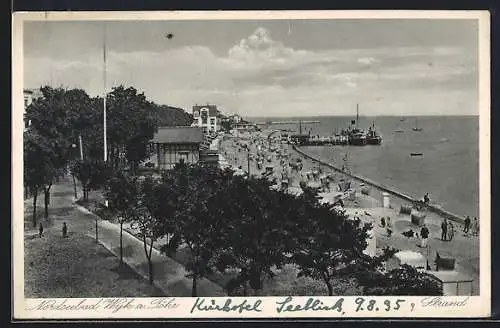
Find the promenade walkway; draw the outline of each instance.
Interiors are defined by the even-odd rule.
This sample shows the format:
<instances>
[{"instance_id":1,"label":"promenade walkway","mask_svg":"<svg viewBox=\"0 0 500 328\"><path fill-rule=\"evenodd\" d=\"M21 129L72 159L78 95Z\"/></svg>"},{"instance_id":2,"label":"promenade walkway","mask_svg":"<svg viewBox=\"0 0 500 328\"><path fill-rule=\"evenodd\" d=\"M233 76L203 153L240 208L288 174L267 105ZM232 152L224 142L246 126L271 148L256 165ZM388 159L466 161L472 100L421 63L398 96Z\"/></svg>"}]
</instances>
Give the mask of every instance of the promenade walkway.
<instances>
[{"instance_id":1,"label":"promenade walkway","mask_svg":"<svg viewBox=\"0 0 500 328\"><path fill-rule=\"evenodd\" d=\"M83 234L95 238L95 221L97 217L99 243L115 255L119 257L120 233L119 226L106 220L102 220L81 206L74 204L73 184L70 178L63 178L59 183L53 186L49 216L49 221L39 218L44 226L45 233L60 233L63 221L67 224L70 237L75 234ZM190 297L192 288L192 280L186 277L187 273L184 266L154 249L152 255L154 270L155 285L167 296ZM124 262L147 280L148 274L148 266L142 242L124 230L123 236ZM207 279L200 279L197 285L197 296L226 296L222 287ZM24 202L25 208L25 238L38 234L38 228L31 227L32 199L28 199ZM39 216L43 214L38 206ZM39 204L44 203L41 197Z\"/></svg>"}]
</instances>

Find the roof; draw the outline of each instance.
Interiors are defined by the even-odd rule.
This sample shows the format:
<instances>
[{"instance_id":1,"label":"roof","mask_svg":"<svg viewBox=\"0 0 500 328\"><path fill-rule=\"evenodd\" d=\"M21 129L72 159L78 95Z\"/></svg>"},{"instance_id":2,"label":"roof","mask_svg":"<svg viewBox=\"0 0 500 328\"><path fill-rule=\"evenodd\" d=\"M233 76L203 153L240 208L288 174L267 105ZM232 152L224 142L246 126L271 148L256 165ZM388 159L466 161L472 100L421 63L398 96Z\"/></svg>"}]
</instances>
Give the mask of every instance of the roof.
<instances>
[{"instance_id":1,"label":"roof","mask_svg":"<svg viewBox=\"0 0 500 328\"><path fill-rule=\"evenodd\" d=\"M455 271L428 271L427 273L432 275L438 279L439 281L444 283L449 282L472 282L474 279L466 274Z\"/></svg>"},{"instance_id":2,"label":"roof","mask_svg":"<svg viewBox=\"0 0 500 328\"><path fill-rule=\"evenodd\" d=\"M193 112L198 111L199 111L203 108L208 108L209 110L209 116L217 116L220 114L218 110L216 105L212 105L206 104L208 105L194 105L193 108Z\"/></svg>"},{"instance_id":3,"label":"roof","mask_svg":"<svg viewBox=\"0 0 500 328\"><path fill-rule=\"evenodd\" d=\"M177 144L194 143L198 144L202 143L204 139L203 130L197 127L181 126L176 126L174 127L160 127L157 132L154 136L151 142L154 143L173 144Z\"/></svg>"},{"instance_id":4,"label":"roof","mask_svg":"<svg viewBox=\"0 0 500 328\"><path fill-rule=\"evenodd\" d=\"M419 260L425 257L420 253L407 250L403 251L401 251L395 254L395 258L396 257L400 259L411 260Z\"/></svg>"}]
</instances>

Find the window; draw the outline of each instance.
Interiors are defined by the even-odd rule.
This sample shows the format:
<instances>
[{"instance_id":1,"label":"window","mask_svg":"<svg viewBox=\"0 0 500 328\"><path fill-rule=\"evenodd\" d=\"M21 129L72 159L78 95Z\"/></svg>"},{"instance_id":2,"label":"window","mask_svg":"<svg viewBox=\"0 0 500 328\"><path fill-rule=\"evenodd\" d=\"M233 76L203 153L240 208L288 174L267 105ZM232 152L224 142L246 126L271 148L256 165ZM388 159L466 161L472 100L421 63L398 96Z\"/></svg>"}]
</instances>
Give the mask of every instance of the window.
<instances>
[{"instance_id":1,"label":"window","mask_svg":"<svg viewBox=\"0 0 500 328\"><path fill-rule=\"evenodd\" d=\"M179 162L187 163L188 162L188 158L189 152L187 151L181 151L179 152L179 156L178 158Z\"/></svg>"},{"instance_id":2,"label":"window","mask_svg":"<svg viewBox=\"0 0 500 328\"><path fill-rule=\"evenodd\" d=\"M206 109L202 109L200 114L201 118L201 123L203 124L207 124L208 115L208 111Z\"/></svg>"},{"instance_id":3,"label":"window","mask_svg":"<svg viewBox=\"0 0 500 328\"><path fill-rule=\"evenodd\" d=\"M215 118L210 118L210 125L215 125Z\"/></svg>"}]
</instances>

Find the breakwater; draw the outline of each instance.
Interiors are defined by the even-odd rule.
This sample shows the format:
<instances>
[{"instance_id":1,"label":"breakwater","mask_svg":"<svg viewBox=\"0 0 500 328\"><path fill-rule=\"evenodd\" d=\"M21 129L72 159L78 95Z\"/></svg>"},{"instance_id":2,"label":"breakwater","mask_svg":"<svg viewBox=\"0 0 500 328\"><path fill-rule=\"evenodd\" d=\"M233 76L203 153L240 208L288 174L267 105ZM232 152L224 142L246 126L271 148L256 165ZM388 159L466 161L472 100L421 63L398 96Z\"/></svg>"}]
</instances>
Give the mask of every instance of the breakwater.
<instances>
[{"instance_id":1,"label":"breakwater","mask_svg":"<svg viewBox=\"0 0 500 328\"><path fill-rule=\"evenodd\" d=\"M328 167L336 171L375 188L388 193L395 196L408 202L415 203L420 201L412 197L394 189L367 178L351 173L346 172L337 167L330 163L321 160L307 153L296 146L292 145L293 150L302 156L320 164ZM431 204L426 204L428 205L424 205L428 210L440 216L462 224L464 220L461 216Z\"/></svg>"}]
</instances>

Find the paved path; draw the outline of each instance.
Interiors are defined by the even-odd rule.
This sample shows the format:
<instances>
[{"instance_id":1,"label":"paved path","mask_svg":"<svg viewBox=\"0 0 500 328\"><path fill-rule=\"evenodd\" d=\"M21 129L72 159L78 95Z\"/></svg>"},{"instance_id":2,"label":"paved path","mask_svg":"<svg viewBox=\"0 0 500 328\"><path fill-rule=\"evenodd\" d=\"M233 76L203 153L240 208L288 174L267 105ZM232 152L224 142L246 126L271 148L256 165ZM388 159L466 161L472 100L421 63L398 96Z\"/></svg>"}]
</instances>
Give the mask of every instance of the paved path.
<instances>
[{"instance_id":1,"label":"paved path","mask_svg":"<svg viewBox=\"0 0 500 328\"><path fill-rule=\"evenodd\" d=\"M85 234L95 238L95 219L98 219L98 237L101 244L117 256L119 256L120 230L118 225L105 220L101 220L84 208L74 204L73 186L70 177L61 180L58 184L53 186L49 216L49 220L40 219L46 230L61 230L62 222L67 222L69 233ZM161 254L157 250L153 250L152 256L154 268L155 285L163 291L167 296L191 297L192 280L186 277L186 272L184 266L170 258ZM132 268L139 274L147 279L148 275L148 266L142 242L130 234L124 231L123 236L124 262ZM220 286L207 279L198 280L197 291L198 296L222 296L226 295ZM25 235L33 235L38 233L38 228L32 229L31 224L32 199L27 199L25 203L25 212L28 220L25 231ZM39 217L44 213L39 209ZM43 204L43 196L39 204Z\"/></svg>"}]
</instances>

